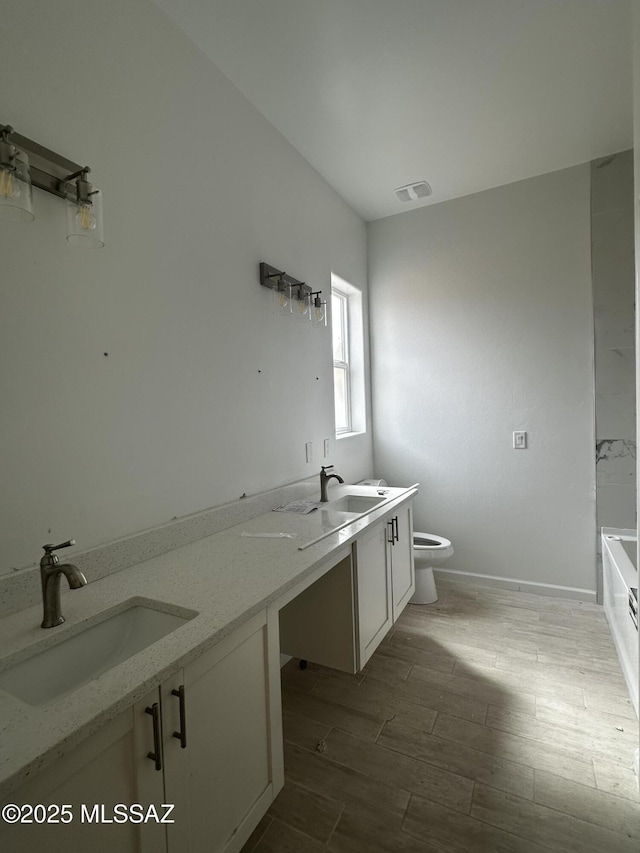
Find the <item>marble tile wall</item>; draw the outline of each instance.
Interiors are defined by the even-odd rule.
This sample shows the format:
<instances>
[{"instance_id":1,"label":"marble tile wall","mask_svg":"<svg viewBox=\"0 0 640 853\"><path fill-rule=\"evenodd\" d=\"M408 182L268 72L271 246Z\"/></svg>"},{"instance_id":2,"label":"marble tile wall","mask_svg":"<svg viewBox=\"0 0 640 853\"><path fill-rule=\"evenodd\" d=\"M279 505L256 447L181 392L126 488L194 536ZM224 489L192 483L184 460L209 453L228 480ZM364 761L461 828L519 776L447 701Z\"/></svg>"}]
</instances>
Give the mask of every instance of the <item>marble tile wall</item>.
<instances>
[{"instance_id":1,"label":"marble tile wall","mask_svg":"<svg viewBox=\"0 0 640 853\"><path fill-rule=\"evenodd\" d=\"M627 151L591 162L592 215L592 262L595 344L596 433L596 481L597 527L636 528L635 352L633 164L633 151ZM598 598L600 602L602 589L600 541L598 536Z\"/></svg>"}]
</instances>

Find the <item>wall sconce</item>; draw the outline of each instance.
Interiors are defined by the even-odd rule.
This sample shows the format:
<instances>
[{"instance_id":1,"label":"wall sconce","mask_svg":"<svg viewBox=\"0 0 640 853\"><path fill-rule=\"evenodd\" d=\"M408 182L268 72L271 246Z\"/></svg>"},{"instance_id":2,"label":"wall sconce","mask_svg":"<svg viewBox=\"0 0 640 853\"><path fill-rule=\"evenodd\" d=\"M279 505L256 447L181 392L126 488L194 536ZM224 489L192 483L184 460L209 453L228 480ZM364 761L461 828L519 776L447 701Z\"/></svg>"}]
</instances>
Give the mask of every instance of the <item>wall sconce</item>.
<instances>
[{"instance_id":1,"label":"wall sconce","mask_svg":"<svg viewBox=\"0 0 640 853\"><path fill-rule=\"evenodd\" d=\"M274 296L276 312L281 315L290 315L292 311L293 295L293 285L287 282L284 273L278 276L267 276L271 281L270 287L272 287ZM274 283L273 278L278 278Z\"/></svg>"},{"instance_id":2,"label":"wall sconce","mask_svg":"<svg viewBox=\"0 0 640 853\"><path fill-rule=\"evenodd\" d=\"M32 189L28 156L25 152L17 148L9 139L10 127L3 127L0 131L0 218L6 221L25 222L33 221L34 217L32 210Z\"/></svg>"},{"instance_id":3,"label":"wall sconce","mask_svg":"<svg viewBox=\"0 0 640 853\"><path fill-rule=\"evenodd\" d=\"M102 192L93 189L86 177L90 170L87 166L78 172L69 176L65 181L67 189L66 201L67 217L67 239L73 246L100 247L104 246L102 210Z\"/></svg>"},{"instance_id":4,"label":"wall sconce","mask_svg":"<svg viewBox=\"0 0 640 853\"><path fill-rule=\"evenodd\" d=\"M311 314L311 319L314 326L320 326L327 327L327 301L321 299L321 291L312 293L313 299Z\"/></svg>"},{"instance_id":5,"label":"wall sconce","mask_svg":"<svg viewBox=\"0 0 640 853\"><path fill-rule=\"evenodd\" d=\"M0 125L0 219L22 222L32 221L34 217L31 206L33 185L65 200L67 209L67 239L71 245L95 248L104 246L102 207L102 192L94 189L87 179L90 169L73 162L29 139L18 134L8 125Z\"/></svg>"},{"instance_id":6,"label":"wall sconce","mask_svg":"<svg viewBox=\"0 0 640 853\"><path fill-rule=\"evenodd\" d=\"M296 319L308 322L311 320L311 311L312 295L311 288L303 282L295 287L295 302L292 308L292 312Z\"/></svg>"},{"instance_id":7,"label":"wall sconce","mask_svg":"<svg viewBox=\"0 0 640 853\"><path fill-rule=\"evenodd\" d=\"M260 284L272 290L275 296L277 313L294 317L317 326L326 326L326 301L321 300L321 291L314 292L310 286L265 263L260 263L259 272Z\"/></svg>"}]
</instances>

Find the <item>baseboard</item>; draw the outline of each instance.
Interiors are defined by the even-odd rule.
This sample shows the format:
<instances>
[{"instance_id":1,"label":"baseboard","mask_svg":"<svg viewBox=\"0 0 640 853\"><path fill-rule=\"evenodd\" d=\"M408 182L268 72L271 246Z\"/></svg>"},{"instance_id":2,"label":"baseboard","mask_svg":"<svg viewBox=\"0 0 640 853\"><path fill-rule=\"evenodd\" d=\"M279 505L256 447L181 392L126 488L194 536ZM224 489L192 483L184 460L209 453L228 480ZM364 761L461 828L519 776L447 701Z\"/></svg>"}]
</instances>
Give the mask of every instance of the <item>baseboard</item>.
<instances>
[{"instance_id":1,"label":"baseboard","mask_svg":"<svg viewBox=\"0 0 640 853\"><path fill-rule=\"evenodd\" d=\"M436 577L484 586L489 586L553 597L558 597L583 601L596 604L596 590L590 590L536 582L476 573L466 572L444 568L434 567L434 573Z\"/></svg>"}]
</instances>

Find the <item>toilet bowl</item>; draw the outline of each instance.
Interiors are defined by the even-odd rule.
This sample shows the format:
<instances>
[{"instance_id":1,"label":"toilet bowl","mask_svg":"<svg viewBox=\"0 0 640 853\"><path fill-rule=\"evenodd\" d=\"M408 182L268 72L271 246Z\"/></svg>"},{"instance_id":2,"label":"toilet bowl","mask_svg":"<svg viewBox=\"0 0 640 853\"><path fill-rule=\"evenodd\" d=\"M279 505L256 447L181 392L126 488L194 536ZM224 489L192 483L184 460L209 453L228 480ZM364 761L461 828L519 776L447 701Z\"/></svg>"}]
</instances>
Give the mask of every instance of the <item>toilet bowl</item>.
<instances>
[{"instance_id":1,"label":"toilet bowl","mask_svg":"<svg viewBox=\"0 0 640 853\"><path fill-rule=\"evenodd\" d=\"M454 553L451 541L443 537L428 533L414 531L413 538L413 549L414 553L416 585L414 594L410 600L411 604L429 604L437 601L438 597L433 572L433 567L440 564Z\"/></svg>"}]
</instances>

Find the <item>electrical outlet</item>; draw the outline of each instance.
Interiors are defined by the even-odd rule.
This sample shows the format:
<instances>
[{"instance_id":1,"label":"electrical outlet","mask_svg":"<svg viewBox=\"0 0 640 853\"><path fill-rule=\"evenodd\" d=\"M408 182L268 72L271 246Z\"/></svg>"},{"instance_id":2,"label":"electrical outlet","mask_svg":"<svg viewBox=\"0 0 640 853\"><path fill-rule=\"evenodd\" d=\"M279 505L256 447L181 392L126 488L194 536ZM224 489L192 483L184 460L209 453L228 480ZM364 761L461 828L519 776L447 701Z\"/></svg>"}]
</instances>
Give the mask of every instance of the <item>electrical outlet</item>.
<instances>
[{"instance_id":1,"label":"electrical outlet","mask_svg":"<svg viewBox=\"0 0 640 853\"><path fill-rule=\"evenodd\" d=\"M307 463L309 463L313 461L313 451L312 442L307 442L305 445L306 455L306 459Z\"/></svg>"},{"instance_id":2,"label":"electrical outlet","mask_svg":"<svg viewBox=\"0 0 640 853\"><path fill-rule=\"evenodd\" d=\"M513 431L513 449L526 449L527 445L527 431Z\"/></svg>"},{"instance_id":3,"label":"electrical outlet","mask_svg":"<svg viewBox=\"0 0 640 853\"><path fill-rule=\"evenodd\" d=\"M330 440L325 438L324 443L324 458L328 458L330 450Z\"/></svg>"}]
</instances>

